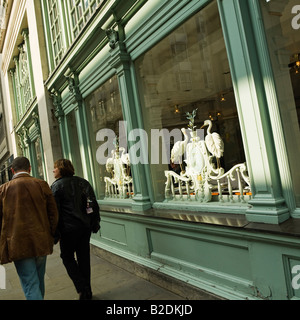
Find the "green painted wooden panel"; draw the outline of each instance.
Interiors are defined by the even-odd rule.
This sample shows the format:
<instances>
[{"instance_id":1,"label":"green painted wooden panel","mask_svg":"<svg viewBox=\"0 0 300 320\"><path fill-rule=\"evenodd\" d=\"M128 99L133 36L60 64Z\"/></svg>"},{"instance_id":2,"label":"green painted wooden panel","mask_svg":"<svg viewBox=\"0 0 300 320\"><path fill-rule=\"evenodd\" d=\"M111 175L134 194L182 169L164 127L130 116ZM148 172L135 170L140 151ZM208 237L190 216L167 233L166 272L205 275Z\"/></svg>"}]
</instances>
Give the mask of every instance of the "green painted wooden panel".
<instances>
[{"instance_id":1,"label":"green painted wooden panel","mask_svg":"<svg viewBox=\"0 0 300 320\"><path fill-rule=\"evenodd\" d=\"M93 244L130 260L154 269L195 286L230 299L266 299L275 300L300 299L300 287L293 288L292 281L296 275L295 284L300 285L300 267L292 272L294 267L300 265L300 257L299 250L300 242L299 238L270 233L254 232L237 227L231 228L203 224L179 222L163 219L158 219L137 215L111 213L102 211L101 234L93 235Z\"/></svg>"},{"instance_id":2,"label":"green painted wooden panel","mask_svg":"<svg viewBox=\"0 0 300 320\"><path fill-rule=\"evenodd\" d=\"M106 221L101 220L101 238L105 240L111 241L119 244L123 246L127 246L127 239L125 225L121 223Z\"/></svg>"},{"instance_id":3,"label":"green painted wooden panel","mask_svg":"<svg viewBox=\"0 0 300 320\"><path fill-rule=\"evenodd\" d=\"M189 262L191 264L190 269L197 269L198 272L202 272L201 268L209 269L224 273L245 279L251 280L251 275L249 255L247 248L238 245L234 245L227 243L223 239L211 241L204 238L200 239L193 238L188 236L184 236L169 232L165 232L154 230L148 230L151 250L151 257L161 259L166 263L171 263L173 267L179 267L182 261L187 267Z\"/></svg>"}]
</instances>

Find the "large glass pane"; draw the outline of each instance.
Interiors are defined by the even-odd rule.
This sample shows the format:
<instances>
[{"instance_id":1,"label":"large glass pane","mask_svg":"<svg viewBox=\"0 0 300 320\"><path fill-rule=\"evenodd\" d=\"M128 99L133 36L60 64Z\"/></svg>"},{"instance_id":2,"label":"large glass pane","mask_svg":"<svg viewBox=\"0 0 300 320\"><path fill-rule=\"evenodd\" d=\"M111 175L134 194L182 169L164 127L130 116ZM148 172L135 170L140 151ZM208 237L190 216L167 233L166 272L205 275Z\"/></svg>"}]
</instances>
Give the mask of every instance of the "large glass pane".
<instances>
[{"instance_id":1,"label":"large glass pane","mask_svg":"<svg viewBox=\"0 0 300 320\"><path fill-rule=\"evenodd\" d=\"M298 0L273 0L268 2L261 0L261 6L266 33L276 86L276 88L287 148L297 206L300 207L300 173L298 165L300 156L300 133L299 129L300 117L300 38L300 14L299 16L300 6Z\"/></svg>"},{"instance_id":2,"label":"large glass pane","mask_svg":"<svg viewBox=\"0 0 300 320\"><path fill-rule=\"evenodd\" d=\"M80 148L84 148L79 143L77 127L76 123L75 110L74 110L68 114L67 117L68 134L69 138L70 154L72 155L72 159L70 159L73 163L75 171L75 175L82 177L83 177L82 163L81 160Z\"/></svg>"},{"instance_id":3,"label":"large glass pane","mask_svg":"<svg viewBox=\"0 0 300 320\"><path fill-rule=\"evenodd\" d=\"M145 126L149 136L152 129L166 129L170 132L174 129L187 128L188 122L186 112L192 114L193 110L197 110L194 120L195 128L200 129L206 119L212 122L211 132L219 133L224 143L224 153L220 160L220 165L227 171L237 164L243 163L245 159L237 111L229 65L216 1L214 1L175 30L146 53L136 60L135 64ZM168 164L160 162L160 164L151 164L151 170L154 192L156 201L161 201L165 199L165 185L166 181L165 170L173 170L178 173L185 171L185 161L181 165L173 163ZM188 190L185 194L189 197ZM198 178L203 179L199 174Z\"/></svg>"},{"instance_id":4,"label":"large glass pane","mask_svg":"<svg viewBox=\"0 0 300 320\"><path fill-rule=\"evenodd\" d=\"M106 166L105 159L100 159L100 156L108 158L111 156L109 150L115 147L110 143L107 149L104 145L105 152L101 155L99 156L101 150L100 147L109 142L107 136L104 140L100 141L99 135L102 129L103 134L102 137L110 132L119 137L120 135L120 123L123 119L120 96L117 78L115 75L97 89L85 99L85 103L87 111L89 128L90 140L92 150L95 172L97 193L99 198L105 198L105 183L104 178L107 177L113 178L113 174Z\"/></svg>"}]
</instances>

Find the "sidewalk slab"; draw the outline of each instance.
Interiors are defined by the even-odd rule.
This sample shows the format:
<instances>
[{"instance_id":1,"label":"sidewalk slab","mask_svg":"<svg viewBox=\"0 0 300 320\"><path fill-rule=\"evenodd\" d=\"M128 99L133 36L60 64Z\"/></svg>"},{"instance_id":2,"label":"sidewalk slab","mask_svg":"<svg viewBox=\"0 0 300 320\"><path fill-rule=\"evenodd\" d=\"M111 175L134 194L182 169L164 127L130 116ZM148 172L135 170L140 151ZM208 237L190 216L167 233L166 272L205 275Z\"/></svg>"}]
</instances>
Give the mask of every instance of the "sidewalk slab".
<instances>
[{"instance_id":1,"label":"sidewalk slab","mask_svg":"<svg viewBox=\"0 0 300 320\"><path fill-rule=\"evenodd\" d=\"M182 300L182 297L160 287L129 272L107 261L92 253L91 250L91 279L93 295L93 300ZM45 300L78 300L78 295L72 282L67 273L60 257L59 245L55 245L53 254L47 257L45 280ZM0 290L0 300L25 300L18 276L13 263L4 265L6 273L6 289Z\"/></svg>"}]
</instances>

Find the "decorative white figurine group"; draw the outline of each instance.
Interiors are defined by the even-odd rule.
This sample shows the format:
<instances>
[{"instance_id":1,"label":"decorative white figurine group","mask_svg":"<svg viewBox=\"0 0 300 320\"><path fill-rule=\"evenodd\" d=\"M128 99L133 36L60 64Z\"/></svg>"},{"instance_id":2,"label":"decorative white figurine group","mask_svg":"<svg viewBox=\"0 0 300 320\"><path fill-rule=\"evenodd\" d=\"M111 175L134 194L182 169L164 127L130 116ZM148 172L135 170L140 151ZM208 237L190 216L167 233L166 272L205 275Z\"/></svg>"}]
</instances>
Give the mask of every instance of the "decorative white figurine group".
<instances>
[{"instance_id":1,"label":"decorative white figurine group","mask_svg":"<svg viewBox=\"0 0 300 320\"><path fill-rule=\"evenodd\" d=\"M212 120L205 120L201 128L208 127L205 139L201 140L197 133L195 122L197 109L190 114L188 111L186 114L189 121L188 129L182 128L184 139L175 143L171 151L171 163L180 165L181 170L179 174L174 171L168 170L164 172L167 179L165 187L165 201L197 201L206 203L217 199L221 202L227 201L232 203L237 201L242 203L251 198L250 181L245 163L237 164L225 173L220 164L220 159L223 155L224 151L224 144L219 134L215 132L211 133L212 127ZM134 194L132 178L130 174L130 163L129 154L125 152L125 148L119 147L118 137L115 141L115 149L111 153L111 157L106 160L106 171L111 174L111 177L105 177L105 198L132 198Z\"/></svg>"},{"instance_id":2,"label":"decorative white figurine group","mask_svg":"<svg viewBox=\"0 0 300 320\"><path fill-rule=\"evenodd\" d=\"M215 132L211 133L212 125L212 120L206 120L201 128L208 126L207 133L204 140L200 140L197 134L196 126L194 125L197 109L191 113L186 112L188 121L189 119L188 131L185 128L181 129L185 140L176 142L171 151L171 162L180 164L181 170L180 175L173 171L165 171L165 175L167 179L165 189L165 195L166 201L174 200L189 201L194 200L202 202L207 202L211 201L214 195L218 196L218 201L224 202L226 193L229 202L234 202L235 198L239 202L245 202L245 196L251 196L250 183L247 173L247 168L245 163L237 164L225 174L223 169L220 165L220 159L223 155L224 151L224 144L219 134ZM185 168L183 168L182 159L184 155ZM190 139L188 133L189 132L191 137Z\"/></svg>"},{"instance_id":3,"label":"decorative white figurine group","mask_svg":"<svg viewBox=\"0 0 300 320\"><path fill-rule=\"evenodd\" d=\"M105 197L114 198L120 198L124 199L127 198L132 198L133 194L133 187L132 178L130 174L130 161L129 154L125 152L125 147L119 147L119 141L117 137L115 140L115 150L111 150L111 157L107 159L106 166L106 171L111 174L112 177L104 177L105 185Z\"/></svg>"}]
</instances>

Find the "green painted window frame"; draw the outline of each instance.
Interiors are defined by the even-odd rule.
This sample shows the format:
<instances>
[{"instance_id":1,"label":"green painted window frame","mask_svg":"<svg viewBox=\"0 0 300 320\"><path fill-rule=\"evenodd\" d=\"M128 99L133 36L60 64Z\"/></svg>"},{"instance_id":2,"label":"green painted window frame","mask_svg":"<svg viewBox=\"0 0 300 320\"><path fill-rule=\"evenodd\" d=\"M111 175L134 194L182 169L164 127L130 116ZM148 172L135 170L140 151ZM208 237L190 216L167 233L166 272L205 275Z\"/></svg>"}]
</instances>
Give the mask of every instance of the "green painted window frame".
<instances>
[{"instance_id":1,"label":"green painted window frame","mask_svg":"<svg viewBox=\"0 0 300 320\"><path fill-rule=\"evenodd\" d=\"M265 42L260 38L262 34L257 26L260 16L255 12L249 12L258 0L251 0L247 2L243 0L217 0L222 21L222 27L226 41L226 46L230 60L230 68L233 74L237 101L239 106L239 116L242 126L244 148L246 153L247 164L251 170L251 185L255 190L255 197L246 213L248 221L277 224L284 221L290 217L289 209L286 205L282 190L281 183L283 178L279 170L281 165L276 158L271 126L273 120L268 109L263 76L259 65L263 60L259 55L264 53L266 49L259 51L258 44ZM161 10L155 8L156 15L151 19L146 20L139 28L134 28L131 34L126 36L126 48L131 61L129 63L131 73L133 76L132 62L170 32L178 25L210 2L212 0L192 0L187 2L179 1L166 1L162 2ZM122 77L123 71L116 61L115 66L108 66L115 68L120 75L120 82L124 87L128 85L133 91L130 97L130 111L125 104L124 120L130 119L131 112L136 111L137 122L142 122L141 112L139 106L139 100L134 77L130 78L133 83L128 80L129 76L127 71L126 78ZM95 81L93 76L87 77L86 83L80 83L80 88L87 87L87 82L92 87L91 81ZM93 75L101 81L99 74L99 69L104 70L104 66L99 63L99 68ZM228 209L218 205L219 213L229 213ZM145 177L150 178L147 166L145 166ZM139 182L140 176L139 171L134 182ZM277 142L282 142L282 137L277 136ZM82 89L82 96L85 97L87 93ZM255 37L256 32L260 42Z\"/></svg>"},{"instance_id":2,"label":"green painted window frame","mask_svg":"<svg viewBox=\"0 0 300 320\"><path fill-rule=\"evenodd\" d=\"M51 45L53 61L55 66L59 63L62 58L65 51L65 47L63 39L64 29L63 31L61 17L62 13L59 4L59 0L50 0L44 2L47 13L48 21L49 33Z\"/></svg>"},{"instance_id":3,"label":"green painted window frame","mask_svg":"<svg viewBox=\"0 0 300 320\"><path fill-rule=\"evenodd\" d=\"M291 149L298 150L297 145L295 149L294 139L298 137L296 135L286 136L286 127L291 133L290 123L285 120L282 114L282 109L289 109L282 101L281 93L279 89L282 85L278 80L278 73L281 72L281 67L276 68L272 60L272 56L275 52L272 53L272 49L268 41L278 41L281 47L283 45L280 39L280 34L277 35L276 40L268 33L267 25L265 24L262 5L271 6L275 5L276 10L272 11L270 7L268 9L270 16L276 17L272 22L272 31L277 25L273 22L281 19L282 15L277 14L273 11L279 11L279 13L288 5L293 6L293 2L288 1L280 3L277 7L275 2L265 3L261 0L252 0L251 14L254 16L262 16L261 23L256 23L254 31L260 50L258 52L261 62L261 71L265 77L264 85L266 92L266 96L268 100L268 106L271 116L271 123L274 133L274 139L277 143L277 155L282 183L284 186L284 195L287 203L291 211L292 218L300 218L300 208L299 201L296 200L296 191L299 196L299 188L293 182L294 178L298 181L297 177L293 176L292 171L296 171L295 167L298 157L291 159L288 157ZM291 24L291 29L295 35L300 31L294 29ZM285 86L283 87L286 92L287 83L284 80ZM283 50L276 49L276 51L283 53ZM286 10L289 17L290 11L291 10ZM286 67L290 67L286 61ZM291 15L291 21L294 16L295 15ZM288 145L292 143L293 148ZM289 47L295 48L295 45ZM280 60L278 56L276 61ZM299 38L295 36L295 40Z\"/></svg>"},{"instance_id":4,"label":"green painted window frame","mask_svg":"<svg viewBox=\"0 0 300 320\"><path fill-rule=\"evenodd\" d=\"M45 31L46 41L48 45L47 47L48 59L50 70L53 71L62 59L67 50L77 37L99 6L103 4L106 0L67 0L63 1L59 0L41 0L43 15L43 20Z\"/></svg>"},{"instance_id":5,"label":"green painted window frame","mask_svg":"<svg viewBox=\"0 0 300 320\"><path fill-rule=\"evenodd\" d=\"M20 121L27 111L32 105L35 99L35 90L34 86L32 64L31 59L31 55L29 46L28 29L22 31L22 35L24 36L24 40L18 47L19 51L19 55L14 57L13 59L15 66L10 70L10 74L12 79L12 84L14 100L14 105L16 117L15 120L16 124Z\"/></svg>"},{"instance_id":6,"label":"green painted window frame","mask_svg":"<svg viewBox=\"0 0 300 320\"><path fill-rule=\"evenodd\" d=\"M24 110L25 110L30 106L32 99L32 94L31 90L29 69L28 58L23 44L19 47L20 52L19 59L19 77L20 91L22 92L24 101Z\"/></svg>"},{"instance_id":7,"label":"green painted window frame","mask_svg":"<svg viewBox=\"0 0 300 320\"><path fill-rule=\"evenodd\" d=\"M77 37L90 18L96 10L98 6L102 4L105 0L68 0L67 3L67 13L71 32L71 36L73 40Z\"/></svg>"},{"instance_id":8,"label":"green painted window frame","mask_svg":"<svg viewBox=\"0 0 300 320\"><path fill-rule=\"evenodd\" d=\"M40 129L40 123L37 109L38 105L36 104L26 118L20 127L16 131L19 141L22 152L23 155L27 157L30 161L32 169L32 175L37 178L43 179L45 180L47 176L44 158L44 151ZM38 168L40 164L41 168L40 173Z\"/></svg>"}]
</instances>

